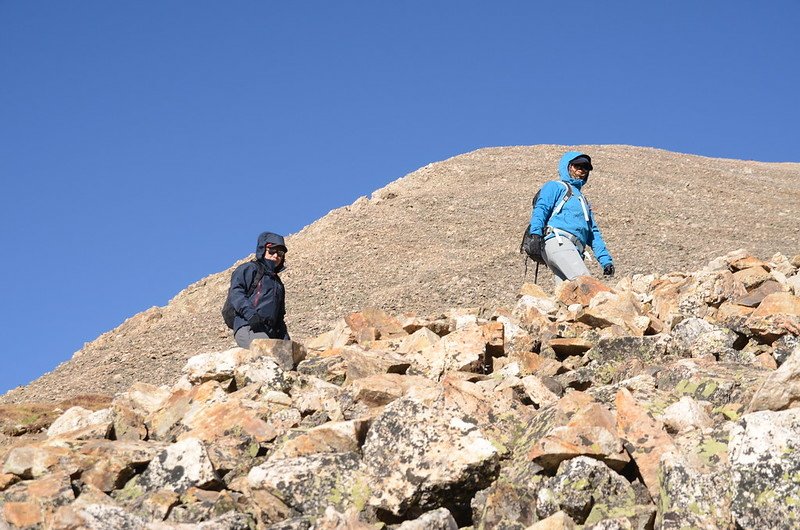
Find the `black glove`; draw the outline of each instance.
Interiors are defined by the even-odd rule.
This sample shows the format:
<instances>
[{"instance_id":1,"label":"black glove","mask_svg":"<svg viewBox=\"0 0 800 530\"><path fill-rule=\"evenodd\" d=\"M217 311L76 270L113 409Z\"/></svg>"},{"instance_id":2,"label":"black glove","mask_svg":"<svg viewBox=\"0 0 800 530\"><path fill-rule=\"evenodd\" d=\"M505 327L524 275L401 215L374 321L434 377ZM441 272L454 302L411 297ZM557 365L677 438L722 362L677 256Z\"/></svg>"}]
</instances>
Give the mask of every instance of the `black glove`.
<instances>
[{"instance_id":1,"label":"black glove","mask_svg":"<svg viewBox=\"0 0 800 530\"><path fill-rule=\"evenodd\" d=\"M615 268L613 264L608 264L604 266L603 271L603 275L608 276L613 276L615 273Z\"/></svg>"},{"instance_id":2,"label":"black glove","mask_svg":"<svg viewBox=\"0 0 800 530\"><path fill-rule=\"evenodd\" d=\"M542 239L540 235L533 234L527 239L526 244L524 250L526 253L533 261L542 262Z\"/></svg>"},{"instance_id":3,"label":"black glove","mask_svg":"<svg viewBox=\"0 0 800 530\"><path fill-rule=\"evenodd\" d=\"M258 313L254 313L254 315L248 320L248 324L253 331L259 330L263 330L265 326L266 322L264 318Z\"/></svg>"}]
</instances>

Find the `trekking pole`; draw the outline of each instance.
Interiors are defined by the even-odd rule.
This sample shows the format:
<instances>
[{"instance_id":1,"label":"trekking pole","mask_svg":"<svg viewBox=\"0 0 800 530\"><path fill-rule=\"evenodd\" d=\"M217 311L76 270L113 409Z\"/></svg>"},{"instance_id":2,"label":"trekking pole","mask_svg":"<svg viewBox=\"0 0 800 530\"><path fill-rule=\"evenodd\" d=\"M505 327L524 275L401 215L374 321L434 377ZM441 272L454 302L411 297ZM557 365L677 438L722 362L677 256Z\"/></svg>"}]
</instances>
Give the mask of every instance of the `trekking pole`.
<instances>
[{"instance_id":1,"label":"trekking pole","mask_svg":"<svg viewBox=\"0 0 800 530\"><path fill-rule=\"evenodd\" d=\"M538 277L539 263L537 260L536 264L534 280L534 283L538 285Z\"/></svg>"}]
</instances>

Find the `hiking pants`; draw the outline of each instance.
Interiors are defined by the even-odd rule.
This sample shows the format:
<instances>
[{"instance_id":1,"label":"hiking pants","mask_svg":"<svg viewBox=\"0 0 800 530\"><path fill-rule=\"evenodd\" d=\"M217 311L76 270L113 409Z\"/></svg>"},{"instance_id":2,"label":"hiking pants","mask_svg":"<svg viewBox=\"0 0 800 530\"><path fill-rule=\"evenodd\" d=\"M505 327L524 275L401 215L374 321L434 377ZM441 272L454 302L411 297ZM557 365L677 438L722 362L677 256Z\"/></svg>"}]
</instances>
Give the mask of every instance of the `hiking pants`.
<instances>
[{"instance_id":1,"label":"hiking pants","mask_svg":"<svg viewBox=\"0 0 800 530\"><path fill-rule=\"evenodd\" d=\"M569 239L565 237L558 238L553 237L545 241L543 255L545 262L555 275L555 285L558 286L565 280L571 280L582 275L591 275L574 243Z\"/></svg>"},{"instance_id":2,"label":"hiking pants","mask_svg":"<svg viewBox=\"0 0 800 530\"><path fill-rule=\"evenodd\" d=\"M265 332L253 332L249 325L244 325L237 330L234 336L237 345L248 350L253 340L258 339L267 339L272 338Z\"/></svg>"}]
</instances>

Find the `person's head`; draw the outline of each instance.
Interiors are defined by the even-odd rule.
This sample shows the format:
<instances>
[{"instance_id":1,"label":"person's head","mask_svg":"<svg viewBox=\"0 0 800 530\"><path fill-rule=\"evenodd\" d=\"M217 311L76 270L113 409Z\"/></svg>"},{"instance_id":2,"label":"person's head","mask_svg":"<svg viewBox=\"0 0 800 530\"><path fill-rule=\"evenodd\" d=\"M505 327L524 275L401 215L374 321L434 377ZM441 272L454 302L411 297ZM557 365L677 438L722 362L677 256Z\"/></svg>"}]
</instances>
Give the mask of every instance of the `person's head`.
<instances>
[{"instance_id":1,"label":"person's head","mask_svg":"<svg viewBox=\"0 0 800 530\"><path fill-rule=\"evenodd\" d=\"M593 168L590 156L578 151L569 151L562 156L559 165L559 174L562 180L566 181L579 188L586 183L590 172Z\"/></svg>"},{"instance_id":2,"label":"person's head","mask_svg":"<svg viewBox=\"0 0 800 530\"><path fill-rule=\"evenodd\" d=\"M287 249L283 236L269 232L263 232L258 236L257 246L255 255L256 259L263 259L276 262L278 266L282 265L285 261L285 256Z\"/></svg>"},{"instance_id":3,"label":"person's head","mask_svg":"<svg viewBox=\"0 0 800 530\"><path fill-rule=\"evenodd\" d=\"M571 177L577 179L585 181L588 177L590 172L593 168L590 157L587 155L582 155L577 157L569 162L568 170Z\"/></svg>"}]
</instances>

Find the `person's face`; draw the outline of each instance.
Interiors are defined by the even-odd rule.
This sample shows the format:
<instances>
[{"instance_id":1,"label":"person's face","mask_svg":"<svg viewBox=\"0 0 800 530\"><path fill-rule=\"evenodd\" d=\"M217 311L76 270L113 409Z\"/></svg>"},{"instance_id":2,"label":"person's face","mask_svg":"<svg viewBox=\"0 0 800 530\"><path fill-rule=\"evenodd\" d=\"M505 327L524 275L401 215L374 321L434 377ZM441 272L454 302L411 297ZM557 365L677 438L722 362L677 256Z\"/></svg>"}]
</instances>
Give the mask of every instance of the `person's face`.
<instances>
[{"instance_id":1,"label":"person's face","mask_svg":"<svg viewBox=\"0 0 800 530\"><path fill-rule=\"evenodd\" d=\"M265 252L264 259L276 262L279 266L285 259L285 251L281 248L276 248L268 247Z\"/></svg>"},{"instance_id":2,"label":"person's face","mask_svg":"<svg viewBox=\"0 0 800 530\"><path fill-rule=\"evenodd\" d=\"M588 164L585 164L570 164L568 168L570 176L573 178L581 180L585 180L588 178L590 170Z\"/></svg>"}]
</instances>

